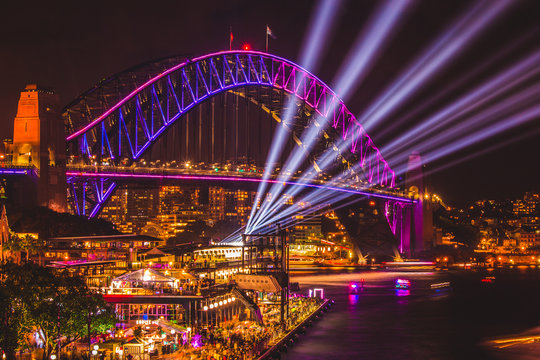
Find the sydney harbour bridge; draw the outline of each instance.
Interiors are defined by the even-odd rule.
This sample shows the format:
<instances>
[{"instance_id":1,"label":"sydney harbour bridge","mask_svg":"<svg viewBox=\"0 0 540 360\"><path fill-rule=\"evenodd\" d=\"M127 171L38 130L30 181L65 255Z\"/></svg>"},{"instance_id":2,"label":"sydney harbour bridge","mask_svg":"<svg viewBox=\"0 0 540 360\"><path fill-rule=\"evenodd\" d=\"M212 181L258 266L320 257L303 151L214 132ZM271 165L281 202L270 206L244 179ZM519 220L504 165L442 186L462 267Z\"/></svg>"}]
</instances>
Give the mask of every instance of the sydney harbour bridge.
<instances>
[{"instance_id":1,"label":"sydney harbour bridge","mask_svg":"<svg viewBox=\"0 0 540 360\"><path fill-rule=\"evenodd\" d=\"M172 57L143 64L106 78L66 106L62 112L65 129L65 167L68 207L72 213L89 217L97 216L120 185L127 182L164 181L230 184L258 189L258 197L245 232L258 232L270 223L274 224L294 215L296 210L284 209L280 204L286 198L303 199L316 210L318 206L336 205L352 199L373 199L379 202L401 253L408 254L421 247L415 239L419 202L397 188L395 174L370 137L337 94L313 74L290 61L268 53L236 50L213 53L194 58ZM275 133L283 133L286 138L276 145ZM277 146L280 154L271 157Z\"/></svg>"}]
</instances>

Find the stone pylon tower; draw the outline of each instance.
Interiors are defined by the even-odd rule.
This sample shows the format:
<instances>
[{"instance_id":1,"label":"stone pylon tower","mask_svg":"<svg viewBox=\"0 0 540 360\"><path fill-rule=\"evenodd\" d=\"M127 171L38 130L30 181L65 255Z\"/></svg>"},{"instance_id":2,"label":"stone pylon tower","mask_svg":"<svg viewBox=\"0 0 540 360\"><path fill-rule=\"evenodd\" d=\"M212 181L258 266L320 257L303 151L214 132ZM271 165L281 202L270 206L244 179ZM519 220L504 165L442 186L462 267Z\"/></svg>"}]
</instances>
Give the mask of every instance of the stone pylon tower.
<instances>
[{"instance_id":1,"label":"stone pylon tower","mask_svg":"<svg viewBox=\"0 0 540 360\"><path fill-rule=\"evenodd\" d=\"M40 88L34 84L29 84L21 93L16 116L14 120L14 127L13 140L6 150L11 156L14 165L34 166L39 172L39 176L37 196L37 205L46 206L58 211L65 211L66 207L65 153L64 128L60 113L58 96L52 91Z\"/></svg>"},{"instance_id":2,"label":"stone pylon tower","mask_svg":"<svg viewBox=\"0 0 540 360\"><path fill-rule=\"evenodd\" d=\"M432 207L428 191L424 182L423 167L422 158L418 152L413 152L409 157L405 179L405 187L411 197L418 201L412 207L410 215L410 255L416 254L421 251L431 248L433 243L433 220Z\"/></svg>"}]
</instances>

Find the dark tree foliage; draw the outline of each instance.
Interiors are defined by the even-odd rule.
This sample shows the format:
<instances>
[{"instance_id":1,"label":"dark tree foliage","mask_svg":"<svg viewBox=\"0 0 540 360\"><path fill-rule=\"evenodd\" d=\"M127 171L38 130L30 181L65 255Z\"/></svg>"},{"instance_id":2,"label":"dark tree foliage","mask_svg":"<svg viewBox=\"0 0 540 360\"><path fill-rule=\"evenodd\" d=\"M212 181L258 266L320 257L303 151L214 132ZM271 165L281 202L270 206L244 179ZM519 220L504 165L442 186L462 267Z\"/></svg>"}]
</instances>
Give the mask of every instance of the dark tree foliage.
<instances>
[{"instance_id":1,"label":"dark tree foliage","mask_svg":"<svg viewBox=\"0 0 540 360\"><path fill-rule=\"evenodd\" d=\"M68 271L60 271L50 268L41 267L32 263L27 263L20 265L12 263L5 263L0 265L0 325L0 346L6 353L8 360L14 359L16 349L24 347L29 335L33 333L41 334L44 345L43 360L48 359L55 349L61 349L69 343L87 336L89 327L91 334L101 333L114 326L115 320L113 309L103 300L102 296L91 292L81 277L71 275ZM67 341L61 342L61 337L65 337Z\"/></svg>"},{"instance_id":2,"label":"dark tree foliage","mask_svg":"<svg viewBox=\"0 0 540 360\"><path fill-rule=\"evenodd\" d=\"M184 244L196 242L205 237L206 237L206 233L209 228L204 221L199 220L189 224L184 231L180 233L175 236L168 239L167 242L168 245Z\"/></svg>"},{"instance_id":3,"label":"dark tree foliage","mask_svg":"<svg viewBox=\"0 0 540 360\"><path fill-rule=\"evenodd\" d=\"M45 207L32 207L30 208L13 208L8 210L8 218L11 229L16 232L27 233L38 233L40 238L68 236L103 235L117 234L119 233L110 222L102 219L89 219L85 217L73 215L65 213L59 213ZM55 223L55 227L50 225Z\"/></svg>"},{"instance_id":4,"label":"dark tree foliage","mask_svg":"<svg viewBox=\"0 0 540 360\"><path fill-rule=\"evenodd\" d=\"M339 230L336 225L336 222L322 215L321 220L321 232L322 232L324 236L326 236L331 232L336 232Z\"/></svg>"},{"instance_id":5,"label":"dark tree foliage","mask_svg":"<svg viewBox=\"0 0 540 360\"><path fill-rule=\"evenodd\" d=\"M433 217L434 224L442 229L443 233L452 233L455 237L455 241L465 245L474 247L477 243L479 238L479 233L478 229L470 224L464 222L460 222L450 218L448 213L442 206L434 212Z\"/></svg>"},{"instance_id":6,"label":"dark tree foliage","mask_svg":"<svg viewBox=\"0 0 540 360\"><path fill-rule=\"evenodd\" d=\"M239 223L235 221L225 220L221 220L216 222L214 226L207 231L209 236L215 239L223 239L237 230L241 227Z\"/></svg>"}]
</instances>

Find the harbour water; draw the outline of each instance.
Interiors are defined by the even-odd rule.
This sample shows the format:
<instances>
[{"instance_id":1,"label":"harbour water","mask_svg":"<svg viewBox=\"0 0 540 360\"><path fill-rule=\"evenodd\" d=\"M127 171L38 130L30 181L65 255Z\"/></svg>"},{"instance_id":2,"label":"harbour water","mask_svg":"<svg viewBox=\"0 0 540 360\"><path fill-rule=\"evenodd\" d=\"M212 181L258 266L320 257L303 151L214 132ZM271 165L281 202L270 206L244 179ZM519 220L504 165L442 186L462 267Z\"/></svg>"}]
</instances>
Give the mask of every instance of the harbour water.
<instances>
[{"instance_id":1,"label":"harbour water","mask_svg":"<svg viewBox=\"0 0 540 360\"><path fill-rule=\"evenodd\" d=\"M336 300L333 309L307 330L287 352L282 354L282 359L504 359L529 358L528 354L517 356L507 350L497 350L485 344L489 339L517 334L540 325L540 268L515 268L501 270L440 271L423 273L401 272L307 272L295 274L291 280L300 282L301 293L313 288L323 288L327 297ZM409 279L411 283L410 290L396 290L394 284L397 278ZM361 283L364 278L364 287L356 294L350 294L350 284L356 282ZM447 289L432 289L431 284L450 281L451 287Z\"/></svg>"}]
</instances>

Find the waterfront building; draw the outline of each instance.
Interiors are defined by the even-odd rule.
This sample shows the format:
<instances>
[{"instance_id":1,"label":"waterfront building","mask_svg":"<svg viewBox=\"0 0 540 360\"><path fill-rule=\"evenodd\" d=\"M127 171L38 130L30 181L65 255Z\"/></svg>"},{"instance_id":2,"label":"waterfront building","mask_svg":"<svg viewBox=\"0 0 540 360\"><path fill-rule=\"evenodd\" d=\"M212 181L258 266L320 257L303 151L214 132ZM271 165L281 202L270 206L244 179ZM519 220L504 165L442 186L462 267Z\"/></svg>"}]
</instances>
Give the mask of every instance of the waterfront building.
<instances>
[{"instance_id":1,"label":"waterfront building","mask_svg":"<svg viewBox=\"0 0 540 360\"><path fill-rule=\"evenodd\" d=\"M518 199L512 202L514 215L520 220L521 225L527 226L536 227L540 226L540 194L527 192L522 199Z\"/></svg>"},{"instance_id":2,"label":"waterfront building","mask_svg":"<svg viewBox=\"0 0 540 360\"><path fill-rule=\"evenodd\" d=\"M164 245L164 241L160 239L142 235L125 234L119 235L84 236L68 237L57 237L46 239L47 248L44 254L44 260L48 262L55 261L78 261L83 260L87 261L108 260L136 261L138 251L149 250L154 247Z\"/></svg>"},{"instance_id":3,"label":"waterfront building","mask_svg":"<svg viewBox=\"0 0 540 360\"><path fill-rule=\"evenodd\" d=\"M155 269L146 268L122 274L123 275L113 278L105 296L105 300L114 304L118 320L125 326L129 326L152 323L160 320L175 324L184 322L186 315L186 309L196 308L201 296L196 295L197 289L194 277L184 273L181 278L163 274ZM192 310L191 316L195 315Z\"/></svg>"},{"instance_id":4,"label":"waterfront building","mask_svg":"<svg viewBox=\"0 0 540 360\"><path fill-rule=\"evenodd\" d=\"M540 246L540 230L538 229L534 229L530 227L526 226L523 226L519 231L519 245L520 247L524 247L526 249L536 246Z\"/></svg>"},{"instance_id":5,"label":"waterfront building","mask_svg":"<svg viewBox=\"0 0 540 360\"><path fill-rule=\"evenodd\" d=\"M290 248L291 254L314 255L321 246L321 241L325 239L322 234L321 225L321 216L316 216L305 218L299 215L295 219L299 222L292 227L293 237L289 246Z\"/></svg>"}]
</instances>

